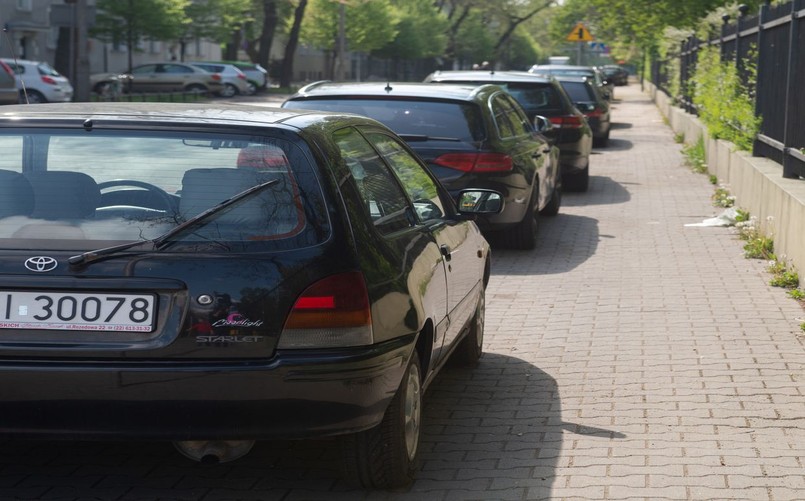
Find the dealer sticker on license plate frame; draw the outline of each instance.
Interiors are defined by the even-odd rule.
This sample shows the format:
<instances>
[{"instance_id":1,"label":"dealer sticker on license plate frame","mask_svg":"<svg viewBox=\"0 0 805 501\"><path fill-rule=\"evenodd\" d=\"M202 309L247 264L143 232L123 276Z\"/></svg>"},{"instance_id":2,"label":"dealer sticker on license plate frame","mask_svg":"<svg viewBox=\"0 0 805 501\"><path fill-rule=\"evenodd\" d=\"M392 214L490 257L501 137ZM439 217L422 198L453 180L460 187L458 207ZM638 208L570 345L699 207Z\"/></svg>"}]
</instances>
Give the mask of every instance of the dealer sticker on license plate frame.
<instances>
[{"instance_id":1,"label":"dealer sticker on license plate frame","mask_svg":"<svg viewBox=\"0 0 805 501\"><path fill-rule=\"evenodd\" d=\"M152 294L81 293L65 292L25 292L0 290L0 329L35 329L152 332L155 324L156 295Z\"/></svg>"}]
</instances>

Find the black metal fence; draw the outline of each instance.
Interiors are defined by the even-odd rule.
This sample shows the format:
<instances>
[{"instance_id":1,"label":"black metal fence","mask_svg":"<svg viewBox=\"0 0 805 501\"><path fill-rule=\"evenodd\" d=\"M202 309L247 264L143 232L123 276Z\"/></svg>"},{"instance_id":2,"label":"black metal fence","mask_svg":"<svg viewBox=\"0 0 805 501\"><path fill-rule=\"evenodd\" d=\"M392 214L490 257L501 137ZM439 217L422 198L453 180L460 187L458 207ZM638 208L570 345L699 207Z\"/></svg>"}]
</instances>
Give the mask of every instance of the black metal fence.
<instances>
[{"instance_id":1,"label":"black metal fence","mask_svg":"<svg viewBox=\"0 0 805 501\"><path fill-rule=\"evenodd\" d=\"M762 117L761 129L754 143L752 154L769 158L781 164L785 178L805 178L805 0L793 0L787 3L771 5L768 0L757 16L748 16L745 7L734 24L725 16L720 36L710 40L700 40L693 36L682 44L680 58L680 105L689 113L696 113L689 82L695 70L698 51L707 46L719 45L722 61L734 61L745 84L751 79L743 67L747 60L755 60L757 71L755 87L746 89L756 97L756 115ZM667 91L667 75L663 73L664 62L659 61L652 64L652 79L659 88Z\"/></svg>"}]
</instances>

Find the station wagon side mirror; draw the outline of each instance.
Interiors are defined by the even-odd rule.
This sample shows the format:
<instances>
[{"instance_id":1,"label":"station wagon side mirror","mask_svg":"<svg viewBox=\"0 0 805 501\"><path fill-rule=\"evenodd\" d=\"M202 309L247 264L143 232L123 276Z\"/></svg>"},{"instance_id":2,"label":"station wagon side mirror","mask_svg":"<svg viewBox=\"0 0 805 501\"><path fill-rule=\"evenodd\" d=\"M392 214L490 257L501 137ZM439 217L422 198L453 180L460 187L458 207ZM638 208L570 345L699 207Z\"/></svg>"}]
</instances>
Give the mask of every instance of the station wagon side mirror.
<instances>
[{"instance_id":1,"label":"station wagon side mirror","mask_svg":"<svg viewBox=\"0 0 805 501\"><path fill-rule=\"evenodd\" d=\"M545 117L540 115L536 115L533 121L535 130L539 133L544 134L550 131L552 127L551 122Z\"/></svg>"},{"instance_id":2,"label":"station wagon side mirror","mask_svg":"<svg viewBox=\"0 0 805 501\"><path fill-rule=\"evenodd\" d=\"M458 209L460 214L496 214L501 212L504 204L503 197L499 192L493 190L483 189L468 189L460 191L457 200Z\"/></svg>"}]
</instances>

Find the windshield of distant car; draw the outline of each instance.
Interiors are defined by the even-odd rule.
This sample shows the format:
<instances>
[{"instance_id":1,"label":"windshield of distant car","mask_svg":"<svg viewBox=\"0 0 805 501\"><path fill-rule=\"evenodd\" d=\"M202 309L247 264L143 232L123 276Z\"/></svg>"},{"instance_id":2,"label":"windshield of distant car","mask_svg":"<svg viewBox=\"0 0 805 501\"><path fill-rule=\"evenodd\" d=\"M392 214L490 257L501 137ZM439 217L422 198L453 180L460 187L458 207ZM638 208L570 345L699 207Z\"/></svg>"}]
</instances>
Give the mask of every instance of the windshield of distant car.
<instances>
[{"instance_id":1,"label":"windshield of distant car","mask_svg":"<svg viewBox=\"0 0 805 501\"><path fill-rule=\"evenodd\" d=\"M245 251L304 247L321 242L329 233L328 216L323 210L322 194L309 156L293 143L281 138L160 131L94 130L90 133L73 129L0 129L0 248L92 249L124 242L150 239L165 233L183 222L252 187L270 181L278 181L237 206L205 221L200 227L178 237L185 246L214 242L228 249Z\"/></svg>"},{"instance_id":2,"label":"windshield of distant car","mask_svg":"<svg viewBox=\"0 0 805 501\"><path fill-rule=\"evenodd\" d=\"M473 104L455 102L411 99L342 99L329 97L325 99L295 100L285 102L284 107L290 108L348 112L370 117L383 123L400 135L410 135L453 138L467 142L482 141L485 135L480 110Z\"/></svg>"}]
</instances>

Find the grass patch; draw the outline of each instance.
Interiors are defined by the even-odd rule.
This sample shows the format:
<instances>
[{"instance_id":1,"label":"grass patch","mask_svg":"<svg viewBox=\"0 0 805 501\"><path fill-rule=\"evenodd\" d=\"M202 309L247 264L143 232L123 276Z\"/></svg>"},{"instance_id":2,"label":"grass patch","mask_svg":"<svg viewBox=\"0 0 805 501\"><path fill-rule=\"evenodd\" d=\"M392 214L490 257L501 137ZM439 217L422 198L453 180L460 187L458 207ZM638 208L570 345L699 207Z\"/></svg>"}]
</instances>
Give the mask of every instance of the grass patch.
<instances>
[{"instance_id":1,"label":"grass patch","mask_svg":"<svg viewBox=\"0 0 805 501\"><path fill-rule=\"evenodd\" d=\"M696 142L692 144L684 146L682 152L686 159L686 163L695 173L707 173L707 165L705 155L704 139L701 135Z\"/></svg>"}]
</instances>

